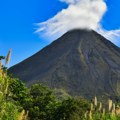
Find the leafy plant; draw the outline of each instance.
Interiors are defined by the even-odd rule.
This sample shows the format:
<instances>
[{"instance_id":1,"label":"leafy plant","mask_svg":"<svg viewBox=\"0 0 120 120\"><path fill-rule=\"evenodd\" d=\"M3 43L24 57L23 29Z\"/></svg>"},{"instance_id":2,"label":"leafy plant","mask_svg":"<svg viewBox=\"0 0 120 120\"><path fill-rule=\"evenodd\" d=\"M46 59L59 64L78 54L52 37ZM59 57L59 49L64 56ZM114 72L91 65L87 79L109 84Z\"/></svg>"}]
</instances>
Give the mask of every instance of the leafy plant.
<instances>
[{"instance_id":1,"label":"leafy plant","mask_svg":"<svg viewBox=\"0 0 120 120\"><path fill-rule=\"evenodd\" d=\"M1 60L5 59L5 57L1 56L0 57L0 120L18 120L18 119L20 115L20 106L16 105L14 100L12 98L11 100L10 94L11 96L11 91L9 91L9 85L10 85L9 83L11 79L7 74L7 70L6 67L3 66ZM10 58L11 51L10 53L10 50L6 58L6 64L9 62ZM20 120L25 120L24 118Z\"/></svg>"}]
</instances>

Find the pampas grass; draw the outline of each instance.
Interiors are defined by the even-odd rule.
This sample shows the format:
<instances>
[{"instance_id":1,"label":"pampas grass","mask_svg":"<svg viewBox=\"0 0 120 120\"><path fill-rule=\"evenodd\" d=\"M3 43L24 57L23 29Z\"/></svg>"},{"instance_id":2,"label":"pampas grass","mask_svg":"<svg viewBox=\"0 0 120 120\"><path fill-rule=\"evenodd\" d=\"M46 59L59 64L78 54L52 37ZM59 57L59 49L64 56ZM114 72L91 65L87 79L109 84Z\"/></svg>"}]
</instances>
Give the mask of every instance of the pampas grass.
<instances>
[{"instance_id":1,"label":"pampas grass","mask_svg":"<svg viewBox=\"0 0 120 120\"><path fill-rule=\"evenodd\" d=\"M28 111L26 114L24 109L23 111L22 109L22 111L19 116L18 119L19 120L27 120L28 116Z\"/></svg>"},{"instance_id":2,"label":"pampas grass","mask_svg":"<svg viewBox=\"0 0 120 120\"><path fill-rule=\"evenodd\" d=\"M91 103L91 107L90 110L93 111L94 107L93 103Z\"/></svg>"},{"instance_id":3,"label":"pampas grass","mask_svg":"<svg viewBox=\"0 0 120 120\"><path fill-rule=\"evenodd\" d=\"M9 98L9 94L10 92L8 88L9 88L9 83L11 79L7 74L7 68L5 71L3 66L2 68L2 62L0 59L0 120L27 120L28 113L26 114L25 115L25 110L23 110L20 114L19 111L18 105L17 107L11 99L11 101L7 98ZM9 63L11 55L12 50L10 49L7 56L5 60L6 65Z\"/></svg>"},{"instance_id":4,"label":"pampas grass","mask_svg":"<svg viewBox=\"0 0 120 120\"><path fill-rule=\"evenodd\" d=\"M12 50L11 48L8 52L6 59L6 63L5 61L6 65L9 63L12 51Z\"/></svg>"},{"instance_id":5,"label":"pampas grass","mask_svg":"<svg viewBox=\"0 0 120 120\"><path fill-rule=\"evenodd\" d=\"M0 77L2 74L2 61L0 59Z\"/></svg>"},{"instance_id":6,"label":"pampas grass","mask_svg":"<svg viewBox=\"0 0 120 120\"><path fill-rule=\"evenodd\" d=\"M2 61L0 59L0 71L2 68Z\"/></svg>"},{"instance_id":7,"label":"pampas grass","mask_svg":"<svg viewBox=\"0 0 120 120\"><path fill-rule=\"evenodd\" d=\"M111 111L113 103L112 100L109 99L108 102L108 107L109 113Z\"/></svg>"},{"instance_id":8,"label":"pampas grass","mask_svg":"<svg viewBox=\"0 0 120 120\"><path fill-rule=\"evenodd\" d=\"M101 111L102 109L102 103L100 102L98 110Z\"/></svg>"},{"instance_id":9,"label":"pampas grass","mask_svg":"<svg viewBox=\"0 0 120 120\"><path fill-rule=\"evenodd\" d=\"M113 101L109 99L108 102L108 107L103 107L102 103L97 101L97 97L95 96L93 103L94 101L94 105L92 102L91 104L89 112L85 112L84 116L84 120L120 120L120 108L118 105L117 107L115 103L113 103Z\"/></svg>"},{"instance_id":10,"label":"pampas grass","mask_svg":"<svg viewBox=\"0 0 120 120\"><path fill-rule=\"evenodd\" d=\"M105 112L106 112L104 107L102 111L102 116L105 116Z\"/></svg>"},{"instance_id":11,"label":"pampas grass","mask_svg":"<svg viewBox=\"0 0 120 120\"><path fill-rule=\"evenodd\" d=\"M95 95L94 101L94 105L97 106L97 97Z\"/></svg>"},{"instance_id":12,"label":"pampas grass","mask_svg":"<svg viewBox=\"0 0 120 120\"><path fill-rule=\"evenodd\" d=\"M92 120L93 119L92 116L92 111L90 109L89 115L89 119Z\"/></svg>"}]
</instances>

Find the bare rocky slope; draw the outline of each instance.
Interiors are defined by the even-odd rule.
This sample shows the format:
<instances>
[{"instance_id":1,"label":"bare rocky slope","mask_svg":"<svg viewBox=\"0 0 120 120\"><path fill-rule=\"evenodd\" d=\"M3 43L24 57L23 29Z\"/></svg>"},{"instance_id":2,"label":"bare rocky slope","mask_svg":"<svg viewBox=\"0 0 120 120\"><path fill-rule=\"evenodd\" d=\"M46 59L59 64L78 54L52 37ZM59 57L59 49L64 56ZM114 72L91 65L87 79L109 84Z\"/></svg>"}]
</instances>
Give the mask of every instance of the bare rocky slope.
<instances>
[{"instance_id":1,"label":"bare rocky slope","mask_svg":"<svg viewBox=\"0 0 120 120\"><path fill-rule=\"evenodd\" d=\"M29 86L34 83L39 82L44 84L52 88L62 89L66 91L68 93L73 96L79 95L84 97L87 98L91 98L96 95L96 96L100 96L101 98L105 96L108 97L113 97L117 99L120 95L120 48L119 48L103 37L97 33L93 31L79 30L73 30L68 32L58 39L34 55L20 63L14 66L9 69L9 72L18 77L22 80Z\"/></svg>"}]
</instances>

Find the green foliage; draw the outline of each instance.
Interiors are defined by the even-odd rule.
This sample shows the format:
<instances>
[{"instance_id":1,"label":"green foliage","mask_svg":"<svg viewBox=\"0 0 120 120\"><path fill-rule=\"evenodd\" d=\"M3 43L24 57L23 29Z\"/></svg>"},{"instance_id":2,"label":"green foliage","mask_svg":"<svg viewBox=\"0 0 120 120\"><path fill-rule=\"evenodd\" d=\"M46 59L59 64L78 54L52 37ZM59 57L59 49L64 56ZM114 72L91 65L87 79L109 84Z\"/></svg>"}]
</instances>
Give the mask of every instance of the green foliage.
<instances>
[{"instance_id":1,"label":"green foliage","mask_svg":"<svg viewBox=\"0 0 120 120\"><path fill-rule=\"evenodd\" d=\"M43 119L41 120L47 119L51 117L50 110L52 108L50 108L55 102L55 97L52 91L46 87L41 85L42 84L37 84L33 85L30 89L30 97L29 104L27 103L25 107L29 112L29 116L31 120L39 120Z\"/></svg>"},{"instance_id":2,"label":"green foliage","mask_svg":"<svg viewBox=\"0 0 120 120\"><path fill-rule=\"evenodd\" d=\"M78 108L76 105L75 101L72 99L67 99L69 100L65 100L61 102L61 103L56 110L54 118L56 120L66 119L64 120L69 119L70 119L71 116Z\"/></svg>"},{"instance_id":3,"label":"green foliage","mask_svg":"<svg viewBox=\"0 0 120 120\"><path fill-rule=\"evenodd\" d=\"M62 101L57 108L55 112L54 119L55 120L73 120L77 119L75 120L83 118L84 112L89 109L89 102L81 98L77 98L73 99L74 98L70 98L66 100L64 100Z\"/></svg>"},{"instance_id":4,"label":"green foliage","mask_svg":"<svg viewBox=\"0 0 120 120\"><path fill-rule=\"evenodd\" d=\"M14 103L10 102L5 102L5 101L2 103L0 115L0 120L17 120L19 115L19 112L17 107Z\"/></svg>"},{"instance_id":5,"label":"green foliage","mask_svg":"<svg viewBox=\"0 0 120 120\"><path fill-rule=\"evenodd\" d=\"M27 102L30 97L29 90L25 85L24 83L17 79L11 77L9 83L9 91L10 91L12 95L11 96L14 101L17 101L18 104L24 107L24 102L25 104L26 100Z\"/></svg>"},{"instance_id":6,"label":"green foliage","mask_svg":"<svg viewBox=\"0 0 120 120\"><path fill-rule=\"evenodd\" d=\"M1 63L0 70L0 120L18 120L20 113L21 109L20 109L21 107L20 106L15 104L15 101L11 98L13 97L11 91L9 89L10 85L10 81L14 80L13 79L7 75L7 71L6 67L2 66L2 62L0 61L1 62L0 65ZM2 56L0 56L0 60L4 59L4 57ZM19 119L22 120L24 119Z\"/></svg>"},{"instance_id":7,"label":"green foliage","mask_svg":"<svg viewBox=\"0 0 120 120\"><path fill-rule=\"evenodd\" d=\"M0 60L2 60L6 58L4 56L0 56Z\"/></svg>"},{"instance_id":8,"label":"green foliage","mask_svg":"<svg viewBox=\"0 0 120 120\"><path fill-rule=\"evenodd\" d=\"M8 90L9 83L8 83L10 79L9 76L8 77L5 73L4 76L1 76L0 74L0 120L17 120L17 119L19 115L19 111L18 106L15 105L13 101L9 99L9 94L10 94Z\"/></svg>"},{"instance_id":9,"label":"green foliage","mask_svg":"<svg viewBox=\"0 0 120 120\"><path fill-rule=\"evenodd\" d=\"M89 104L88 101L84 100L85 99L79 98L80 97L73 99L75 98L68 98L70 99L59 101L61 100L57 100L56 96L53 93L53 91L44 86L40 84L34 84L30 89L30 96L28 101L27 101L24 110L25 108L28 112L29 110L29 119L32 120L64 120L62 119L69 120L75 120L71 118L73 118L77 117L81 118L82 115L83 117L83 112L84 112L89 108Z\"/></svg>"}]
</instances>

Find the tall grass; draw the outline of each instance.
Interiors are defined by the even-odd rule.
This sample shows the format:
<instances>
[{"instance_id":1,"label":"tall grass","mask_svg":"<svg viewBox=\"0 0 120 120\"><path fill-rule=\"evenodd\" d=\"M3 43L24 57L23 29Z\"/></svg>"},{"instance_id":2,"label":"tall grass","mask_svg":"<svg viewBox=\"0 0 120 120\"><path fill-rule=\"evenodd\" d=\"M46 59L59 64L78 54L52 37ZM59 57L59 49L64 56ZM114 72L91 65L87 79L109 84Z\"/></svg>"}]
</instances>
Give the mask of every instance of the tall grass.
<instances>
[{"instance_id":1,"label":"tall grass","mask_svg":"<svg viewBox=\"0 0 120 120\"><path fill-rule=\"evenodd\" d=\"M114 104L116 103L113 103L113 101L109 99L108 102L107 107L103 107L101 102L99 102L97 101L97 97L95 97L93 102L91 104L90 110L85 112L84 115L84 116L83 120L120 120L120 107Z\"/></svg>"},{"instance_id":2,"label":"tall grass","mask_svg":"<svg viewBox=\"0 0 120 120\"><path fill-rule=\"evenodd\" d=\"M0 120L27 120L27 115L26 117L25 111L23 114L24 109L21 113L19 107L15 105L13 100L11 100L10 95L9 89L8 91L10 77L7 75L7 71L6 69L2 64L2 60L0 60ZM11 50L9 50L8 54L5 60L6 65L9 63L11 54ZM0 57L3 58L5 57Z\"/></svg>"}]
</instances>

